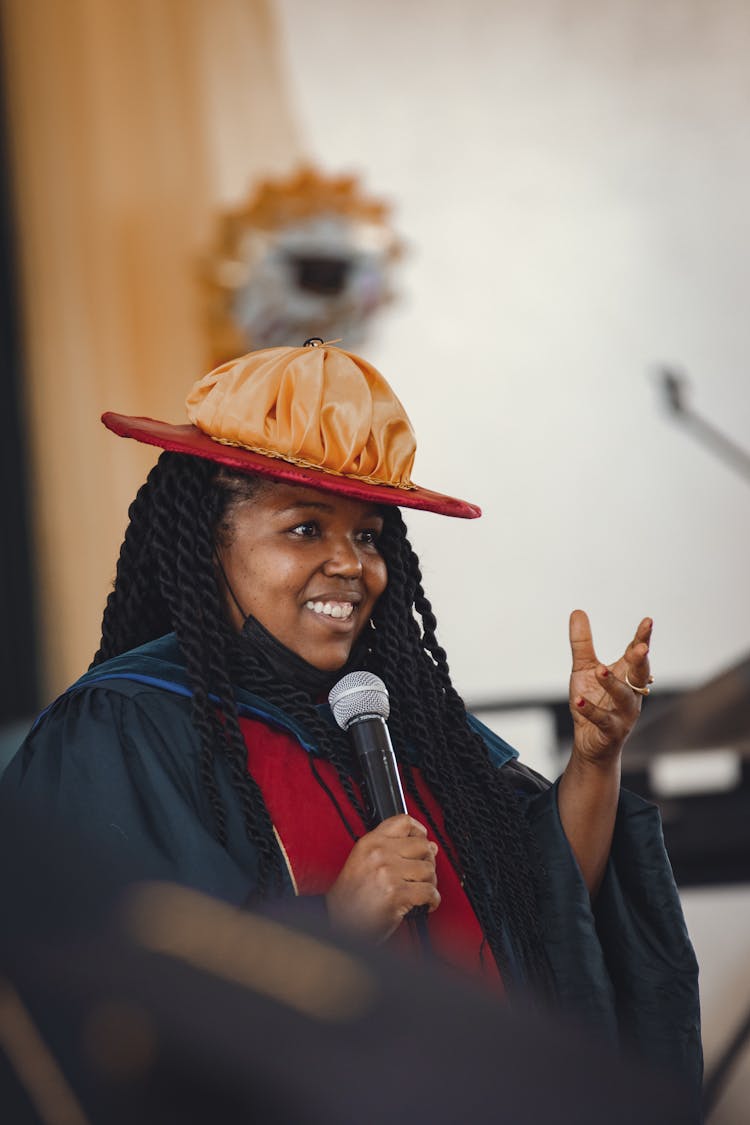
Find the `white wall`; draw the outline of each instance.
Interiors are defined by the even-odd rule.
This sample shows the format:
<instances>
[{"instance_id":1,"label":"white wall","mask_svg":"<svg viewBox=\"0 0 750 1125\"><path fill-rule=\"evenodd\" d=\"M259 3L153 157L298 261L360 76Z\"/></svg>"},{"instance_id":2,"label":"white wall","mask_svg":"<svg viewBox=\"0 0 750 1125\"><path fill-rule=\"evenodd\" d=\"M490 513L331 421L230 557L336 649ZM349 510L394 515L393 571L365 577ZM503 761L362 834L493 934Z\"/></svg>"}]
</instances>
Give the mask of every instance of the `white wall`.
<instances>
[{"instance_id":1,"label":"white wall","mask_svg":"<svg viewBox=\"0 0 750 1125\"><path fill-rule=\"evenodd\" d=\"M469 700L565 693L568 667L567 616L579 604L590 611L602 659L616 659L642 614L656 618L653 663L661 687L701 682L750 648L750 482L742 480L667 416L652 373L661 362L681 365L692 378L694 408L749 449L750 135L750 5L739 0L470 0L455 4L430 0L277 0L298 113L311 157L328 171L360 171L366 189L393 200L396 225L411 247L398 278L402 299L382 320L366 352L396 386L415 423L419 442L415 480L483 504L484 519L471 523L418 515L409 518L458 685Z\"/></svg>"},{"instance_id":2,"label":"white wall","mask_svg":"<svg viewBox=\"0 0 750 1125\"><path fill-rule=\"evenodd\" d=\"M409 517L457 684L469 701L566 694L568 673L567 616L579 604L590 611L601 658L615 659L642 615L655 617L653 660L658 689L702 682L750 650L750 486L670 418L658 395L653 371L663 362L680 366L691 376L693 407L750 451L750 4L745 0L398 0L276 0L298 111L311 158L328 171L359 171L368 190L391 198L398 229L411 245L399 277L402 300L382 321L366 353L394 383L414 421L419 441L415 480L483 504L485 516L472 524L419 515ZM685 894L685 908L701 966L707 1057L715 1062L748 1001L749 890L737 888ZM750 1081L747 1059L711 1124L728 1125L746 1119ZM530 729L523 715L512 733L528 758L526 738L549 752L544 733Z\"/></svg>"}]
</instances>

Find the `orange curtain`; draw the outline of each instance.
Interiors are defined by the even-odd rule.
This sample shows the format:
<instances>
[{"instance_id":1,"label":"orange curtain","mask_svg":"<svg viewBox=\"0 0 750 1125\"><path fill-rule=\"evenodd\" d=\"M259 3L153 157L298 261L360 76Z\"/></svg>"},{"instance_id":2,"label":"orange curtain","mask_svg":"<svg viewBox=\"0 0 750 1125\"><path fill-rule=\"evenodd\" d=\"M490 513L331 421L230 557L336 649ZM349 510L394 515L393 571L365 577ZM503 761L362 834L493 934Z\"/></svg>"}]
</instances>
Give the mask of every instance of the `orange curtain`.
<instances>
[{"instance_id":1,"label":"orange curtain","mask_svg":"<svg viewBox=\"0 0 750 1125\"><path fill-rule=\"evenodd\" d=\"M242 198L256 178L290 171L302 154L285 89L279 48L268 0L4 0L2 30L24 315L27 382L25 396L35 513L36 556L44 688L50 696L84 671L98 643L100 622L129 505L156 452L108 434L98 420L105 409L185 421L183 399L193 380L205 372L208 352L197 264L210 245L217 208Z\"/></svg>"}]
</instances>

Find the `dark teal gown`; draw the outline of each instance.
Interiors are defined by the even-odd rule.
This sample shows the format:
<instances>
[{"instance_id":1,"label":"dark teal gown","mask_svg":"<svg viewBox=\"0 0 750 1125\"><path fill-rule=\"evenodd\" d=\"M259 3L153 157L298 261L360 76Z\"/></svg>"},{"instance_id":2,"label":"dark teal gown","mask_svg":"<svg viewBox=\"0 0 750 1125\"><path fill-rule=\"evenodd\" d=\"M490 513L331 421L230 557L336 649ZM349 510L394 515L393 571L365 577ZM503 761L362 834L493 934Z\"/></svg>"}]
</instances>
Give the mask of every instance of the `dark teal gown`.
<instances>
[{"instance_id":1,"label":"dark teal gown","mask_svg":"<svg viewBox=\"0 0 750 1125\"><path fill-rule=\"evenodd\" d=\"M166 877L239 906L254 901L259 859L246 834L241 809L223 760L216 761L217 785L227 811L227 848L214 839L212 811L200 780L200 740L191 720L190 690L180 650L172 634L100 665L85 675L41 715L0 782L0 812L26 800L47 825L79 829L121 861L135 878ZM497 767L511 772L539 847L547 879L540 903L544 939L561 1007L596 1031L699 1090L702 1073L697 967L666 852L657 807L626 791L621 792L610 858L604 881L593 905L559 820L556 788L518 763L516 751L473 718ZM313 740L291 717L257 696L237 688L240 712L291 732L309 753L317 753ZM284 893L295 894L290 879Z\"/></svg>"}]
</instances>

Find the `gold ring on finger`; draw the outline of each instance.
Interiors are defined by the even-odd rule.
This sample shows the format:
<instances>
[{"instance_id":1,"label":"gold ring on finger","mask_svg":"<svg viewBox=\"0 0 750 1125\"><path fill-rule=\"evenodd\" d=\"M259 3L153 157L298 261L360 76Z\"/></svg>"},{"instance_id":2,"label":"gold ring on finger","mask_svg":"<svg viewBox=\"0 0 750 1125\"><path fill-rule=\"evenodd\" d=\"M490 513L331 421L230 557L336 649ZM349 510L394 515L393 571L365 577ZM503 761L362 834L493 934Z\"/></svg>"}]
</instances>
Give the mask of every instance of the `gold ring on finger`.
<instances>
[{"instance_id":1,"label":"gold ring on finger","mask_svg":"<svg viewBox=\"0 0 750 1125\"><path fill-rule=\"evenodd\" d=\"M654 677L650 674L646 686L640 686L636 685L631 682L626 671L625 678L625 682L632 691L641 696L648 696L650 693L650 686L654 681Z\"/></svg>"}]
</instances>

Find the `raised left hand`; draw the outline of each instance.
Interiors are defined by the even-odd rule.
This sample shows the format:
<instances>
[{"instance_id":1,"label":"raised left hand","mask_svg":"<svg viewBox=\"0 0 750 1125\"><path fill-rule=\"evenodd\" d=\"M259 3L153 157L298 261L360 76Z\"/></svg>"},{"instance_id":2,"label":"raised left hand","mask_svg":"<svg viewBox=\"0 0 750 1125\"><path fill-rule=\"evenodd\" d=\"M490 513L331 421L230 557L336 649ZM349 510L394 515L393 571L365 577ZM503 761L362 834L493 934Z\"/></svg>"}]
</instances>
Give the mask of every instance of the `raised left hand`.
<instances>
[{"instance_id":1,"label":"raised left hand","mask_svg":"<svg viewBox=\"0 0 750 1125\"><path fill-rule=\"evenodd\" d=\"M569 631L572 654L572 670L570 678L570 707L574 724L574 754L580 760L603 766L617 761L623 745L640 713L643 697L625 682L626 674L633 685L646 689L650 681L649 652L653 621L644 617L621 658L611 665L604 665L596 656L588 615L580 609L571 613Z\"/></svg>"}]
</instances>

